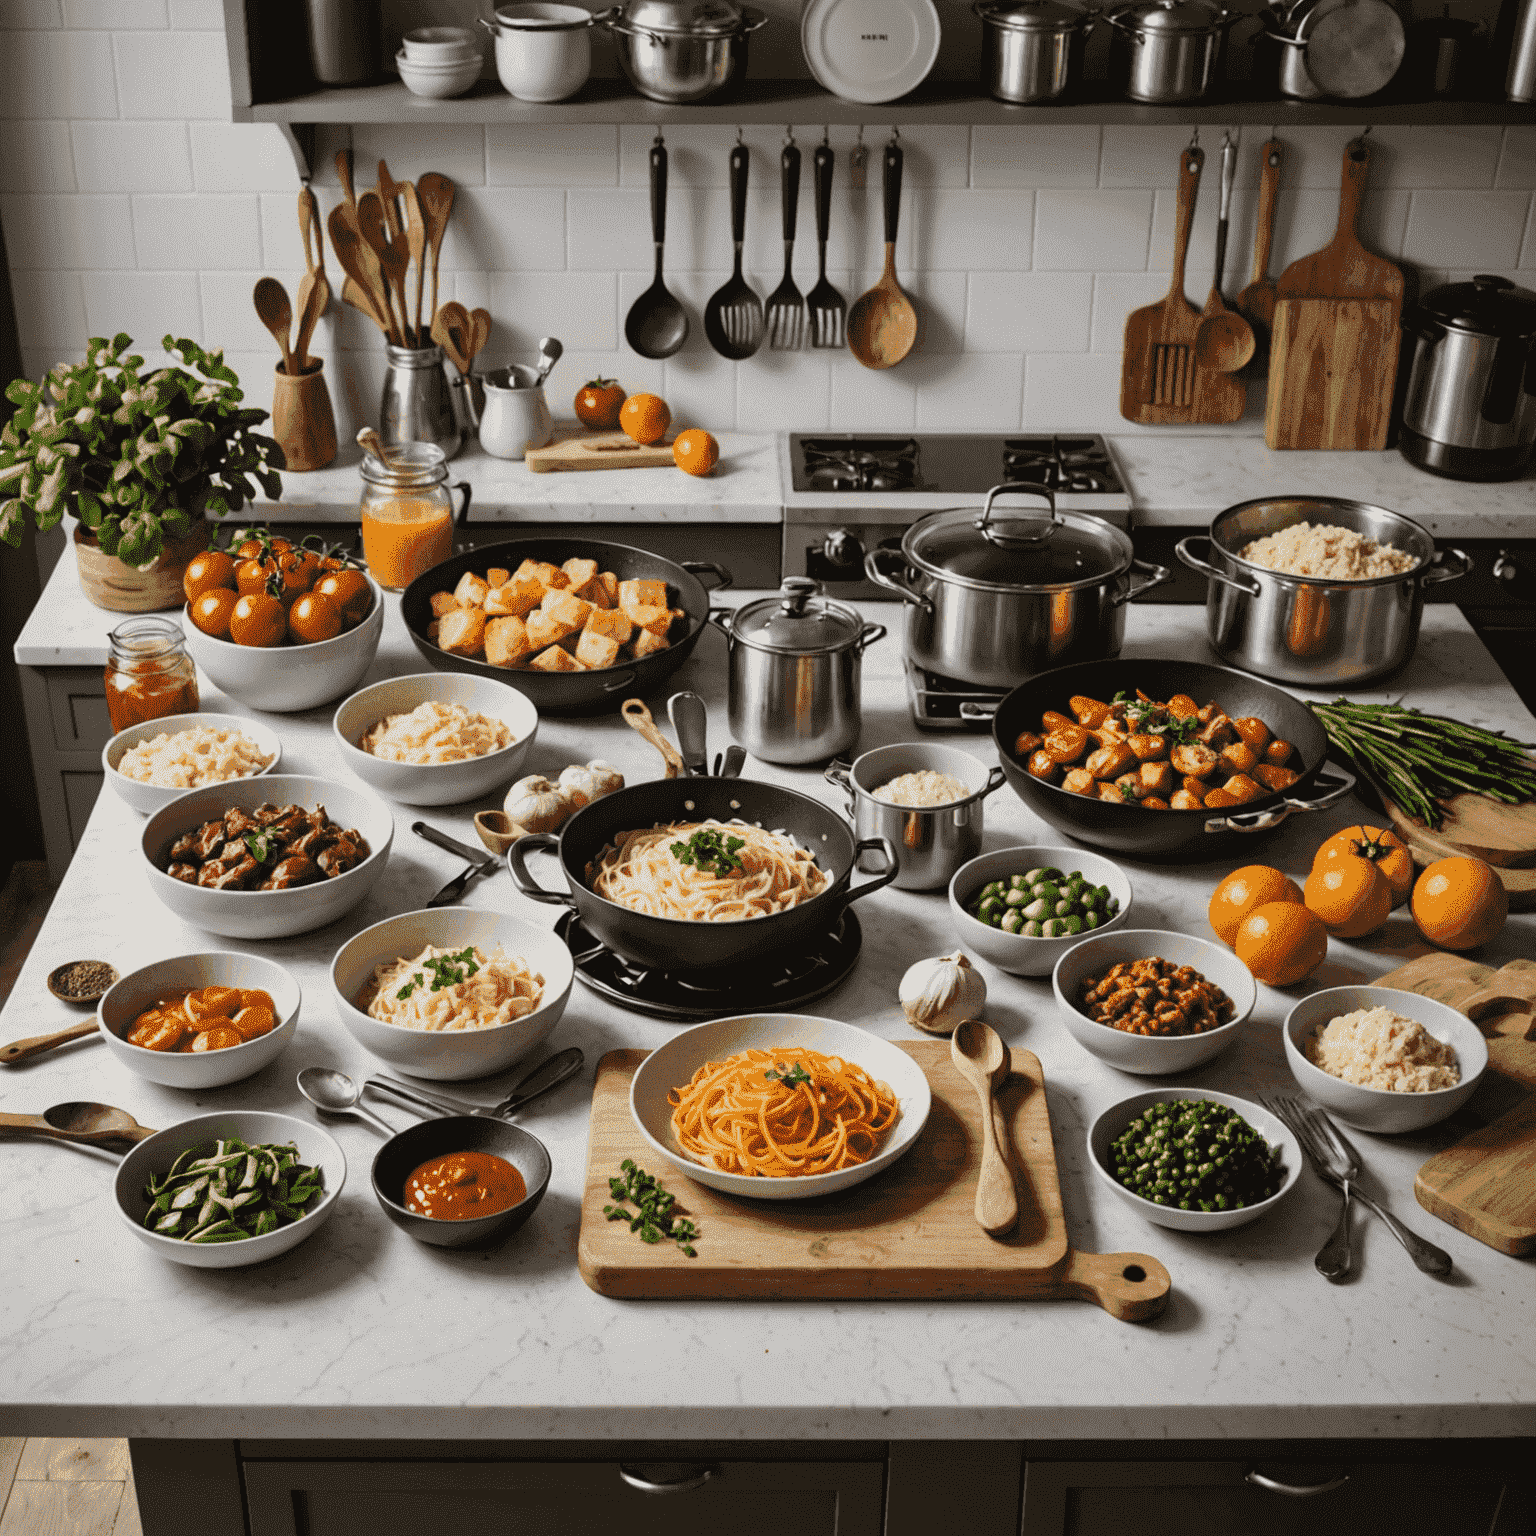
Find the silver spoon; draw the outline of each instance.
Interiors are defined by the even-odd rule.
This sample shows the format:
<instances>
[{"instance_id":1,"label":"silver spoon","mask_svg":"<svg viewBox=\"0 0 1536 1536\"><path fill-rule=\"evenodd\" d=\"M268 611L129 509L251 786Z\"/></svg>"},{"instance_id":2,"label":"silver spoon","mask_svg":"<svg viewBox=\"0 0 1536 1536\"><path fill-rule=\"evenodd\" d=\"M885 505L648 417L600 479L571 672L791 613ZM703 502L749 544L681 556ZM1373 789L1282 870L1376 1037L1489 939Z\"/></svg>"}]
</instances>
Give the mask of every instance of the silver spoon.
<instances>
[{"instance_id":1,"label":"silver spoon","mask_svg":"<svg viewBox=\"0 0 1536 1536\"><path fill-rule=\"evenodd\" d=\"M563 354L562 342L553 337L546 337L541 339L539 346L541 362L535 383L536 387L542 385L555 364Z\"/></svg>"},{"instance_id":2,"label":"silver spoon","mask_svg":"<svg viewBox=\"0 0 1536 1536\"><path fill-rule=\"evenodd\" d=\"M352 1115L365 1121L391 1138L397 1134L396 1128L360 1104L361 1089L349 1076L335 1069L308 1067L297 1075L297 1085L301 1093L318 1108L329 1113Z\"/></svg>"},{"instance_id":3,"label":"silver spoon","mask_svg":"<svg viewBox=\"0 0 1536 1536\"><path fill-rule=\"evenodd\" d=\"M373 1076L366 1080L364 1087L437 1114L464 1114L502 1120L532 1100L560 1085L581 1071L585 1058L579 1047L569 1047L541 1061L523 1073L514 1083L508 1096L495 1106L484 1106L439 1093L429 1096L387 1077Z\"/></svg>"}]
</instances>

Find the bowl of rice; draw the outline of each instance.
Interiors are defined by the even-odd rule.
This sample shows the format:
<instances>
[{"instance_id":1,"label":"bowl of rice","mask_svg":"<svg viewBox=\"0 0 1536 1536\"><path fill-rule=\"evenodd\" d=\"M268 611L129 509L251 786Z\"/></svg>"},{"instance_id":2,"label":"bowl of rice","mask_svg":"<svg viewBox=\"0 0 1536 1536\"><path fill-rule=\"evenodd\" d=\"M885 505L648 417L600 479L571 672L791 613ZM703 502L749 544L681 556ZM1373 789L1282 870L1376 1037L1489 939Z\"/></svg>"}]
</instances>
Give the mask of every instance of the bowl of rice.
<instances>
[{"instance_id":1,"label":"bowl of rice","mask_svg":"<svg viewBox=\"0 0 1536 1536\"><path fill-rule=\"evenodd\" d=\"M456 804L492 795L517 778L538 730L539 714L529 698L508 682L466 674L431 672L384 679L349 696L336 711L332 727L348 769L387 797L415 806Z\"/></svg>"},{"instance_id":2,"label":"bowl of rice","mask_svg":"<svg viewBox=\"0 0 1536 1536\"><path fill-rule=\"evenodd\" d=\"M517 918L486 911L450 907L415 911L389 918L358 933L337 951L330 970L335 1006L345 1028L368 1051L402 1074L433 1081L460 1081L493 1075L515 1064L548 1037L565 1011L575 974L571 953L552 931Z\"/></svg>"},{"instance_id":3,"label":"bowl of rice","mask_svg":"<svg viewBox=\"0 0 1536 1536\"><path fill-rule=\"evenodd\" d=\"M281 740L271 726L248 717L199 712L162 717L128 727L111 738L103 748L101 759L105 778L121 799L133 809L149 816L190 790L236 779L254 777L273 772L281 758Z\"/></svg>"},{"instance_id":4,"label":"bowl of rice","mask_svg":"<svg viewBox=\"0 0 1536 1536\"><path fill-rule=\"evenodd\" d=\"M1452 1007L1416 993L1380 986L1349 986L1322 990L1305 998L1289 1011L1284 1027L1284 1053L1297 1084L1335 1118L1354 1128L1378 1134L1397 1134L1422 1130L1456 1112L1474 1093L1488 1065L1487 1043L1477 1025Z\"/></svg>"}]
</instances>

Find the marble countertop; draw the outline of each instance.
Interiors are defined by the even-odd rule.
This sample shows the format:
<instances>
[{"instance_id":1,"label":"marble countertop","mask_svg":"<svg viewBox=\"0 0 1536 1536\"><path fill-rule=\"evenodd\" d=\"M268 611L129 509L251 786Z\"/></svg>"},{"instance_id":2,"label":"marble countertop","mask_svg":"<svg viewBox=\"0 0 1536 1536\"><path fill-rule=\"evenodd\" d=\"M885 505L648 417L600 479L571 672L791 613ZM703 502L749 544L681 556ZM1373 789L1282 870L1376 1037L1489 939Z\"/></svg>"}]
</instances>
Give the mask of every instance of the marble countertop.
<instances>
[{"instance_id":1,"label":"marble countertop","mask_svg":"<svg viewBox=\"0 0 1536 1536\"><path fill-rule=\"evenodd\" d=\"M615 1008L578 985L549 1047L581 1046L587 1071L522 1117L552 1151L553 1183L534 1219L497 1253L468 1255L421 1247L385 1220L368 1187L377 1134L355 1121L336 1125L352 1171L331 1223L291 1254L253 1270L197 1271L161 1262L119 1225L108 1153L39 1141L8 1144L0 1227L0 1434L364 1437L1064 1438L1509 1436L1536 1433L1536 1280L1531 1265L1498 1254L1428 1216L1412 1197L1413 1172L1439 1144L1435 1135L1361 1139L1371 1191L1455 1256L1451 1284L1422 1276L1375 1218L1358 1218L1358 1274L1340 1288L1323 1282L1310 1262L1337 1217L1337 1197L1309 1173L1279 1211L1236 1232L1196 1237L1149 1226L1094 1185L1084 1131L1102 1108L1146 1086L1088 1057L1057 1021L1048 981L1011 978L983 964L991 1023L1043 1061L1070 1240L1083 1251L1149 1251L1168 1265L1174 1294L1160 1320L1127 1326L1088 1303L616 1303L586 1289L575 1264L592 1070L606 1050L665 1042L672 1026ZM389 875L364 905L328 929L262 946L297 976L306 994L297 1037L281 1060L242 1085L194 1095L143 1083L90 1038L0 1074L0 1108L31 1112L71 1098L116 1103L154 1127L215 1107L265 1107L308 1117L294 1074L322 1062L362 1078L377 1066L342 1028L329 995L328 959L354 930L420 904L461 866L408 830L419 815L467 842L478 803L424 812L399 805ZM127 970L158 957L228 944L172 919L150 895L135 852L142 820L105 790L0 1022L0 1040L57 1030L78 1016L46 994L44 976L62 962L93 955ZM814 1007L896 1041L915 1038L896 1007L895 982L912 959L956 947L943 895L885 889L861 905L864 948L851 977ZM1240 1043L1189 1081L1243 1095L1290 1087L1279 1027L1299 991L1378 975L1422 949L1401 912L1371 941L1336 942L1314 981L1283 993L1266 987ZM1533 722L1460 614L1442 606L1427 611L1417 658L1390 692L1531 739ZM602 755L634 782L658 775L659 759L615 717L543 721L528 771ZM1234 860L1179 868L1127 863L1141 921L1205 934L1208 891ZM864 748L912 738L894 635L873 647L865 660ZM1202 654L1200 609L1137 608L1126 657ZM343 777L326 709L268 719L283 733L285 770ZM1320 839L1361 814L1349 803L1287 824L1253 853L1300 876ZM709 632L674 680L709 699L713 746L725 745L725 642ZM987 802L985 848L1062 841L1005 787ZM528 902L501 871L470 886L467 903L552 925L558 910ZM372 678L420 669L392 601ZM1536 916L1518 917L1488 950L1492 964L1533 949ZM820 772L752 762L746 774L828 796ZM459 1089L490 1104L504 1093L504 1077ZM982 735L950 738L989 762L996 750ZM898 626L894 605L868 604L869 617ZM410 1115L381 1102L381 1114L403 1127ZM206 707L244 712L209 690Z\"/></svg>"}]
</instances>

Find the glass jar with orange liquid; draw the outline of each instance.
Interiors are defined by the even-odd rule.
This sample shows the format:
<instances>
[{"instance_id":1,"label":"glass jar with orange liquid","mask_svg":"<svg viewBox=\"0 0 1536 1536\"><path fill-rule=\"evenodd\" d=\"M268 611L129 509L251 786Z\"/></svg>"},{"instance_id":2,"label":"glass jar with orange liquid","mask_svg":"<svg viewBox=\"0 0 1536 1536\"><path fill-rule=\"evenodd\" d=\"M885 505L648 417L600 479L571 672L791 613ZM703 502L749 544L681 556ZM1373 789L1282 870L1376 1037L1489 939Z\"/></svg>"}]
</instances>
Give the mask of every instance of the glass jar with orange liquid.
<instances>
[{"instance_id":1,"label":"glass jar with orange liquid","mask_svg":"<svg viewBox=\"0 0 1536 1536\"><path fill-rule=\"evenodd\" d=\"M359 508L364 559L372 575L382 588L399 592L433 566L451 556L454 518L446 457L440 448L431 443L405 442L388 448L388 463L366 452L361 467L364 485ZM463 497L459 518L467 514L472 490L466 481L453 486Z\"/></svg>"},{"instance_id":2,"label":"glass jar with orange liquid","mask_svg":"<svg viewBox=\"0 0 1536 1536\"><path fill-rule=\"evenodd\" d=\"M185 649L185 636L180 624L165 617L149 616L124 621L109 634L109 658L104 673L104 689L114 732L157 718L199 711L200 699L195 665Z\"/></svg>"}]
</instances>

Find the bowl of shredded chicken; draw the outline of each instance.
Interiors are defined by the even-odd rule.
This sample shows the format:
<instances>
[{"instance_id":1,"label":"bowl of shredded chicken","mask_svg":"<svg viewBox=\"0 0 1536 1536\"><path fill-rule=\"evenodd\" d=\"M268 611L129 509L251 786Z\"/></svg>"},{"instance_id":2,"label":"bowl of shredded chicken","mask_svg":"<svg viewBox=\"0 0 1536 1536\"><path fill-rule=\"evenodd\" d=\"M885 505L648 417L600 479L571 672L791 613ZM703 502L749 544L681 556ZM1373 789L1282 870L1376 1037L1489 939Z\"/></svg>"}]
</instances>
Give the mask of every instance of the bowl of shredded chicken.
<instances>
[{"instance_id":1,"label":"bowl of shredded chicken","mask_svg":"<svg viewBox=\"0 0 1536 1536\"><path fill-rule=\"evenodd\" d=\"M1394 1092L1431 1092L1456 1086L1461 1080L1454 1049L1431 1035L1419 1022L1383 1005L1342 1014L1314 1027L1302 1044L1308 1060L1329 1074L1356 1085Z\"/></svg>"},{"instance_id":2,"label":"bowl of shredded chicken","mask_svg":"<svg viewBox=\"0 0 1536 1536\"><path fill-rule=\"evenodd\" d=\"M892 805L914 808L934 808L956 803L970 797L972 792L963 782L948 773L931 769L923 769L902 774L882 784L872 791L872 798Z\"/></svg>"},{"instance_id":3,"label":"bowl of shredded chicken","mask_svg":"<svg viewBox=\"0 0 1536 1536\"><path fill-rule=\"evenodd\" d=\"M512 745L516 738L506 722L466 708L463 704L434 700L424 701L408 712L386 715L369 728L357 743L361 750L381 759L416 765L435 765L477 758Z\"/></svg>"},{"instance_id":4,"label":"bowl of shredded chicken","mask_svg":"<svg viewBox=\"0 0 1536 1536\"><path fill-rule=\"evenodd\" d=\"M498 945L487 951L472 943L456 950L429 945L414 956L378 964L357 1005L371 1017L387 1024L429 1032L447 1032L495 1028L536 1011L543 996L544 978L521 957L509 955Z\"/></svg>"},{"instance_id":5,"label":"bowl of shredded chicken","mask_svg":"<svg viewBox=\"0 0 1536 1536\"><path fill-rule=\"evenodd\" d=\"M1350 528L1331 525L1314 525L1303 521L1250 542L1237 551L1241 559L1281 574L1343 582L1373 580L1405 573L1421 563L1416 555L1372 540Z\"/></svg>"}]
</instances>

